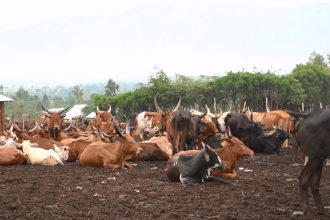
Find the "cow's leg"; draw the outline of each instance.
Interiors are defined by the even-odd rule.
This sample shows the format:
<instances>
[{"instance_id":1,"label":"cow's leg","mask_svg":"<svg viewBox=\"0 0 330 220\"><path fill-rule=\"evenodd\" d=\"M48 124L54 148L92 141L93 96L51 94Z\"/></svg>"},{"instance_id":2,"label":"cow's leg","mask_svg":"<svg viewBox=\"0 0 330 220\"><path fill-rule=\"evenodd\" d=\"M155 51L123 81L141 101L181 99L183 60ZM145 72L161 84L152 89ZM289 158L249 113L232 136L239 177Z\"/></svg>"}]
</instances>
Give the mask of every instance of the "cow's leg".
<instances>
[{"instance_id":1,"label":"cow's leg","mask_svg":"<svg viewBox=\"0 0 330 220\"><path fill-rule=\"evenodd\" d=\"M222 173L218 176L220 177L223 177L229 179L235 179L237 177L237 173L235 171L232 173Z\"/></svg>"},{"instance_id":2,"label":"cow's leg","mask_svg":"<svg viewBox=\"0 0 330 220\"><path fill-rule=\"evenodd\" d=\"M124 162L124 167L129 168L129 169L137 166L139 164L134 163Z\"/></svg>"},{"instance_id":3,"label":"cow's leg","mask_svg":"<svg viewBox=\"0 0 330 220\"><path fill-rule=\"evenodd\" d=\"M230 184L230 182L220 177L214 176L208 176L207 179L207 181L215 182L219 182L227 184Z\"/></svg>"},{"instance_id":4,"label":"cow's leg","mask_svg":"<svg viewBox=\"0 0 330 220\"><path fill-rule=\"evenodd\" d=\"M303 203L303 211L305 215L307 215L309 214L309 210L308 193L308 188L310 184L309 179L310 181L310 162L307 162L307 164L305 164L300 174L299 178L299 182L301 198Z\"/></svg>"},{"instance_id":5,"label":"cow's leg","mask_svg":"<svg viewBox=\"0 0 330 220\"><path fill-rule=\"evenodd\" d=\"M310 181L311 190L312 192L316 207L317 207L319 213L322 214L324 213L324 208L321 199L319 191L320 180L322 172L323 164L323 160L321 163L320 160L313 162L312 170L313 170Z\"/></svg>"},{"instance_id":6,"label":"cow's leg","mask_svg":"<svg viewBox=\"0 0 330 220\"><path fill-rule=\"evenodd\" d=\"M179 178L181 183L184 184L190 184L197 183L201 183L203 182L202 179L200 179L189 177L182 177L180 173L180 177Z\"/></svg>"}]
</instances>

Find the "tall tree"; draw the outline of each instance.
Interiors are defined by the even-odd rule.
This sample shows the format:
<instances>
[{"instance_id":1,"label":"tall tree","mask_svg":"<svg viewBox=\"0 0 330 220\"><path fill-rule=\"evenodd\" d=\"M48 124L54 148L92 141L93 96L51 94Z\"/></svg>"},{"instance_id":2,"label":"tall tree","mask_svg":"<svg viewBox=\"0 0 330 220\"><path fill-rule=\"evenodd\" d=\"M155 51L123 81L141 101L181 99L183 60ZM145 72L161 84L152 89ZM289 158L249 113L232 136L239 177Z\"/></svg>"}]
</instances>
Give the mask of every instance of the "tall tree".
<instances>
[{"instance_id":1,"label":"tall tree","mask_svg":"<svg viewBox=\"0 0 330 220\"><path fill-rule=\"evenodd\" d=\"M31 99L31 97L28 91L26 90L22 87L20 87L18 91L16 93L16 98L20 100L24 100L26 101Z\"/></svg>"},{"instance_id":2,"label":"tall tree","mask_svg":"<svg viewBox=\"0 0 330 220\"><path fill-rule=\"evenodd\" d=\"M309 57L309 59L307 63L307 64L311 64L324 66L327 67L327 64L324 57L322 55L315 52L312 52Z\"/></svg>"},{"instance_id":3,"label":"tall tree","mask_svg":"<svg viewBox=\"0 0 330 220\"><path fill-rule=\"evenodd\" d=\"M84 92L82 88L78 85L75 85L72 90L71 92L75 99L76 103L81 103L83 99Z\"/></svg>"},{"instance_id":4,"label":"tall tree","mask_svg":"<svg viewBox=\"0 0 330 220\"><path fill-rule=\"evenodd\" d=\"M105 94L108 96L116 96L116 92L120 91L119 90L119 86L116 82L111 79L109 79L106 86L105 87Z\"/></svg>"}]
</instances>

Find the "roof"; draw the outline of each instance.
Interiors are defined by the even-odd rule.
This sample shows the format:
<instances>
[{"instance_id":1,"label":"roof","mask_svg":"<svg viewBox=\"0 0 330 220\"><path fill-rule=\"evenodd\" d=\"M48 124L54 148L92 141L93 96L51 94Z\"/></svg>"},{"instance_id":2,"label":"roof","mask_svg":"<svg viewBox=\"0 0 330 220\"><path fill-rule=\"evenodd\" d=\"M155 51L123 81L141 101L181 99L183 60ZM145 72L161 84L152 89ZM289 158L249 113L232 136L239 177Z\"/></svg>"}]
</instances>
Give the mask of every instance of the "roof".
<instances>
[{"instance_id":1,"label":"roof","mask_svg":"<svg viewBox=\"0 0 330 220\"><path fill-rule=\"evenodd\" d=\"M82 110L84 108L88 105L85 104L77 104L79 105L74 105L70 110L66 112L66 114L65 118L70 119L75 118L73 117L78 117L82 116L83 113Z\"/></svg>"},{"instance_id":2,"label":"roof","mask_svg":"<svg viewBox=\"0 0 330 220\"><path fill-rule=\"evenodd\" d=\"M86 116L87 119L91 119L96 118L96 113L94 112L92 112Z\"/></svg>"},{"instance_id":3,"label":"roof","mask_svg":"<svg viewBox=\"0 0 330 220\"><path fill-rule=\"evenodd\" d=\"M14 100L8 97L1 94L0 95L0 102L14 102Z\"/></svg>"}]
</instances>

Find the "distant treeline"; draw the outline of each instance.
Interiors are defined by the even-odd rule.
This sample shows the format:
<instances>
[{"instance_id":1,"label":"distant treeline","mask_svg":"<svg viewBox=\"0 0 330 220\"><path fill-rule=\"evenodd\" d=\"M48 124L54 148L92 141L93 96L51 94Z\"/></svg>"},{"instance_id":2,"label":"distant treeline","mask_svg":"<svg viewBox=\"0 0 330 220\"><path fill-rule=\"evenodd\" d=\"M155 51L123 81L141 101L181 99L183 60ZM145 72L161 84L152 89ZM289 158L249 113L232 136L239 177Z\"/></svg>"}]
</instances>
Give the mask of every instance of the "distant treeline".
<instances>
[{"instance_id":1,"label":"distant treeline","mask_svg":"<svg viewBox=\"0 0 330 220\"><path fill-rule=\"evenodd\" d=\"M231 105L231 111L240 111L244 102L254 111L265 111L265 101L267 96L271 110L282 109L300 110L302 102L306 109L318 108L321 103L324 107L330 103L330 67L329 63L330 55L327 55L327 62L321 54L311 53L307 64L298 64L288 75L278 75L272 71L262 72L249 72L245 71L237 72L229 72L224 76L202 76L196 79L183 75L177 74L175 79L170 79L162 69L150 77L147 83L136 82L134 90L117 94L118 91L123 91L118 84L111 79L106 83L96 87L84 87L77 85L70 88L62 87L52 90L48 87L30 92L22 87L15 94L10 96L15 102L6 104L6 115L13 115L19 119L25 114L33 118L37 118L42 105L50 108L71 106L75 104L85 104L89 105L84 109L85 115L95 110L97 105L101 109L107 110L110 103L112 109L112 113L117 116L119 120L132 119L139 113L143 111L156 111L153 100L155 95L158 94L158 104L165 111L170 111L177 103L180 96L182 100L182 107L193 108L200 111L205 111L205 104L209 107L213 113L217 113L228 110ZM0 85L0 93L3 93L3 86Z\"/></svg>"},{"instance_id":2,"label":"distant treeline","mask_svg":"<svg viewBox=\"0 0 330 220\"><path fill-rule=\"evenodd\" d=\"M303 102L306 109L318 108L321 104L324 107L330 103L330 66L320 54L312 53L307 63L297 65L292 72L286 75L277 75L271 72L229 72L225 76L205 77L195 79L182 75L176 75L176 79L172 80L162 70L150 78L148 83L133 91L114 96L98 95L94 95L93 100L94 106L99 106L106 109L109 103L115 111L114 112L119 118L123 119L127 117L132 118L138 113L144 111L156 111L153 100L155 94L158 94L158 104L164 111L172 109L177 103L180 97L182 97L182 106L189 108L196 108L201 111L205 111L205 104L214 112L227 111L231 105L233 111L239 111L243 106L244 101L254 111L265 111L265 101L267 96L271 110L283 109L299 110Z\"/></svg>"}]
</instances>

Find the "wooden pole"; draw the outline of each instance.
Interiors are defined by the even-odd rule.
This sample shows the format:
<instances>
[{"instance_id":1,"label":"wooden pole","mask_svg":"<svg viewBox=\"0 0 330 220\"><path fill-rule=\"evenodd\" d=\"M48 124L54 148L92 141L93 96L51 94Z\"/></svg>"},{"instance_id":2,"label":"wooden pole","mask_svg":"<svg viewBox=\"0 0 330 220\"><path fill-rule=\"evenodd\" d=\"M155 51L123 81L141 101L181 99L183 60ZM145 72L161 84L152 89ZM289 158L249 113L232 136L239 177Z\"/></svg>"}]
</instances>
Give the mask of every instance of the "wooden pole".
<instances>
[{"instance_id":1,"label":"wooden pole","mask_svg":"<svg viewBox=\"0 0 330 220\"><path fill-rule=\"evenodd\" d=\"M0 102L0 135L4 130L4 102Z\"/></svg>"}]
</instances>

